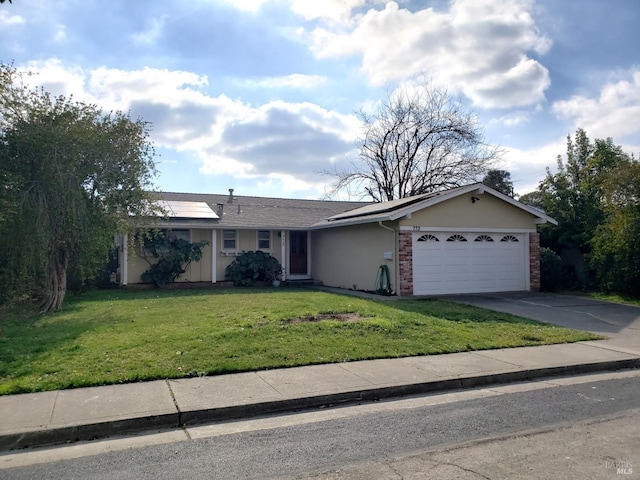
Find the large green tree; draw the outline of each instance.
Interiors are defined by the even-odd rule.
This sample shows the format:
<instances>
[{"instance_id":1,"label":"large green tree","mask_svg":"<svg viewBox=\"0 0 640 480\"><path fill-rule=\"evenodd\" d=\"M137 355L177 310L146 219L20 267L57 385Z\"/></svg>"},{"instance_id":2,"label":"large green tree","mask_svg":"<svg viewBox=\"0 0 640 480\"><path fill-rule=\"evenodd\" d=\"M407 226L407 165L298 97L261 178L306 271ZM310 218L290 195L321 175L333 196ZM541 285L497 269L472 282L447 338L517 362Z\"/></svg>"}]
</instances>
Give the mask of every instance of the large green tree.
<instances>
[{"instance_id":1,"label":"large green tree","mask_svg":"<svg viewBox=\"0 0 640 480\"><path fill-rule=\"evenodd\" d=\"M512 197L514 196L513 183L511 179L511 175L509 171L498 169L489 169L482 181L483 184L499 192Z\"/></svg>"},{"instance_id":2,"label":"large green tree","mask_svg":"<svg viewBox=\"0 0 640 480\"><path fill-rule=\"evenodd\" d=\"M585 225L593 223L587 220L588 214L599 208L599 202L595 205L587 205L587 199L592 197L586 194L586 176L590 173L585 169L593 148L584 130L580 129L575 132L575 141L568 135L567 144L566 164L559 155L557 161L557 173L552 173L548 168L546 178L540 183L539 188L541 195L541 206L547 213L558 221L558 227L542 229L542 242L558 252L564 247L578 248L585 254L588 250L588 242L593 232L585 229ZM597 212L598 217L602 216Z\"/></svg>"},{"instance_id":3,"label":"large green tree","mask_svg":"<svg viewBox=\"0 0 640 480\"><path fill-rule=\"evenodd\" d=\"M546 177L539 186L541 207L559 222L559 226L544 230L543 240L556 250L563 246L576 246L583 254L590 251L590 242L598 225L604 220L603 199L603 183L607 173L613 171L628 158L619 146L615 146L611 137L605 140L597 139L592 143L584 130L578 129L573 140L567 137L567 160L565 164L559 156L557 173L551 173L548 169Z\"/></svg>"},{"instance_id":4,"label":"large green tree","mask_svg":"<svg viewBox=\"0 0 640 480\"><path fill-rule=\"evenodd\" d=\"M559 156L557 172L553 173L548 169L546 177L540 184L537 192L521 196L520 201L535 204L558 221L558 226L545 225L540 228L542 245L551 248L558 253L582 259L579 266L574 259L573 267L588 267L593 245L593 240L597 230L607 219L609 214L605 205L606 184L611 175L628 163L629 157L609 138L604 140L600 139L591 142L584 130L578 128L573 139L569 136L567 140L567 153L566 164ZM594 279L595 271L582 271L581 280L588 283Z\"/></svg>"},{"instance_id":5,"label":"large green tree","mask_svg":"<svg viewBox=\"0 0 640 480\"><path fill-rule=\"evenodd\" d=\"M153 147L148 138L148 124L141 120L134 120L120 112L104 113L95 106L27 87L24 76L11 65L0 65L0 195L0 199L8 208L0 221L0 237L3 266L0 272L0 287L6 292L37 294L43 297L42 312L56 311L61 307L66 293L67 277L71 271L80 278L88 278L103 266L113 242L114 233L132 228L131 218L143 216L149 209L149 193L155 172Z\"/></svg>"},{"instance_id":6,"label":"large green tree","mask_svg":"<svg viewBox=\"0 0 640 480\"><path fill-rule=\"evenodd\" d=\"M605 220L597 226L592 242L592 251L590 257L590 264L596 273L599 284L604 290L640 295L640 163L630 158L607 175L603 182Z\"/></svg>"}]
</instances>

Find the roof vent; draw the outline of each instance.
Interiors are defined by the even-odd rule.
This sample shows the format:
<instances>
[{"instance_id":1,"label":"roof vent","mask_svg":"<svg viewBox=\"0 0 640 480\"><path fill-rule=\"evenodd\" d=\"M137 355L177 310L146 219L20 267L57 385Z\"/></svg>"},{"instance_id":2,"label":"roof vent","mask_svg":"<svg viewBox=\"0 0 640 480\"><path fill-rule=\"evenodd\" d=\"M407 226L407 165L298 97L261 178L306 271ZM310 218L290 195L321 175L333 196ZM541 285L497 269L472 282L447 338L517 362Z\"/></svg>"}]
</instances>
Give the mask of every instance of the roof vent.
<instances>
[{"instance_id":1,"label":"roof vent","mask_svg":"<svg viewBox=\"0 0 640 480\"><path fill-rule=\"evenodd\" d=\"M232 205L234 197L233 196L234 189L229 189L229 195L227 203Z\"/></svg>"},{"instance_id":2,"label":"roof vent","mask_svg":"<svg viewBox=\"0 0 640 480\"><path fill-rule=\"evenodd\" d=\"M224 208L224 204L222 203L218 203L216 204L217 210L216 212L219 217L222 217Z\"/></svg>"}]
</instances>

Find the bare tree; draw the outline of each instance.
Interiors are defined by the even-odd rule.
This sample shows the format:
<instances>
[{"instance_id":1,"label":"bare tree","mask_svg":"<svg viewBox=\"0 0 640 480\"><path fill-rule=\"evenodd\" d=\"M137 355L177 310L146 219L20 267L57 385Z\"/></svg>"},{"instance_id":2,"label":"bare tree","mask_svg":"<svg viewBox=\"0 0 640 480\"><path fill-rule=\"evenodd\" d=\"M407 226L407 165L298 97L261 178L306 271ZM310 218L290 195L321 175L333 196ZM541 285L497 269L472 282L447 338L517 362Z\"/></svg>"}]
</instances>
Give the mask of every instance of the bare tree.
<instances>
[{"instance_id":1,"label":"bare tree","mask_svg":"<svg viewBox=\"0 0 640 480\"><path fill-rule=\"evenodd\" d=\"M500 148L485 144L483 130L473 114L464 111L460 103L452 99L445 90L438 89L427 83L417 90L405 88L388 94L375 113L369 114L362 110L357 114L363 123L363 135L359 140L359 162L352 162L347 170L330 172L337 179L333 186L335 192L347 189L360 191L362 197L368 196L379 202L455 187L478 181L491 165L501 154Z\"/></svg>"}]
</instances>

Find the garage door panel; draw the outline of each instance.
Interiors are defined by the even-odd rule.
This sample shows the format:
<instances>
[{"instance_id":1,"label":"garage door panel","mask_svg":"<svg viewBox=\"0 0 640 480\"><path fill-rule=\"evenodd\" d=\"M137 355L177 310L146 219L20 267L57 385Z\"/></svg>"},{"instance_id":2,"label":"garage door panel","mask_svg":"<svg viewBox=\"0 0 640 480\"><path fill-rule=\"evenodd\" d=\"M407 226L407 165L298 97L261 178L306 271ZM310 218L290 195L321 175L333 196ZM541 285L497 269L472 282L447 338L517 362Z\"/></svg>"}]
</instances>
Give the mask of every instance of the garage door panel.
<instances>
[{"instance_id":1,"label":"garage door panel","mask_svg":"<svg viewBox=\"0 0 640 480\"><path fill-rule=\"evenodd\" d=\"M473 261L473 265L476 269L480 269L484 268L489 270L493 269L494 266L498 260L498 259L491 257L487 256L485 257L476 257Z\"/></svg>"},{"instance_id":2,"label":"garage door panel","mask_svg":"<svg viewBox=\"0 0 640 480\"><path fill-rule=\"evenodd\" d=\"M468 274L470 271L469 265L456 263L457 264L451 264L447 266L447 271L441 273L449 277L458 279L460 274Z\"/></svg>"},{"instance_id":3,"label":"garage door panel","mask_svg":"<svg viewBox=\"0 0 640 480\"><path fill-rule=\"evenodd\" d=\"M437 237L440 241L417 241L421 236L425 239L425 234L414 234L413 254L414 294L466 293L517 290L525 290L527 286L526 278L528 257L525 253L526 243L522 234L469 233L461 234L450 232L438 232L432 234L428 234L429 238ZM462 236L468 241L446 241L450 239L460 240Z\"/></svg>"}]
</instances>

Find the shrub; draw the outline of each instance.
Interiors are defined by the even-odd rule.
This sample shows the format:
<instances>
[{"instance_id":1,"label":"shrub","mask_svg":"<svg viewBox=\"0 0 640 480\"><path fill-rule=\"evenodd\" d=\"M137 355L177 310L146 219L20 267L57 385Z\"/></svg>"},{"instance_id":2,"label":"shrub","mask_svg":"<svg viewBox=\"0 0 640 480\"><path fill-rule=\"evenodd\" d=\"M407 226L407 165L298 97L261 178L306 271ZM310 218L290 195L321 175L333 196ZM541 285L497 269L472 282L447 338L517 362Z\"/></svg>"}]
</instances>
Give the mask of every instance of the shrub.
<instances>
[{"instance_id":1,"label":"shrub","mask_svg":"<svg viewBox=\"0 0 640 480\"><path fill-rule=\"evenodd\" d=\"M150 268L144 272L141 276L142 281L153 283L156 287L161 288L167 284L173 282L181 275L185 273L191 263L200 261L203 247L208 245L209 241L204 241L192 243L182 239L172 239L161 233L153 235L149 236L144 239L144 250L149 251L154 258L157 259L157 263L150 264Z\"/></svg>"},{"instance_id":2,"label":"shrub","mask_svg":"<svg viewBox=\"0 0 640 480\"><path fill-rule=\"evenodd\" d=\"M225 270L225 275L227 279L233 281L234 285L239 286L248 286L260 281L271 281L277 279L282 272L282 268L277 259L267 253L260 251L249 251L236 258Z\"/></svg>"},{"instance_id":3,"label":"shrub","mask_svg":"<svg viewBox=\"0 0 640 480\"><path fill-rule=\"evenodd\" d=\"M563 264L561 258L551 249L544 247L540 249L540 263L541 285L541 290L546 291L555 291L559 290L562 284L563 274Z\"/></svg>"}]
</instances>

